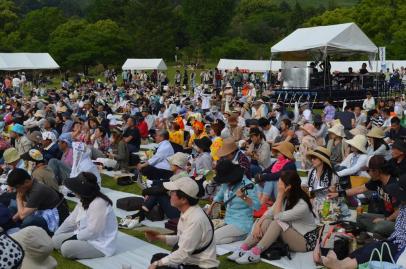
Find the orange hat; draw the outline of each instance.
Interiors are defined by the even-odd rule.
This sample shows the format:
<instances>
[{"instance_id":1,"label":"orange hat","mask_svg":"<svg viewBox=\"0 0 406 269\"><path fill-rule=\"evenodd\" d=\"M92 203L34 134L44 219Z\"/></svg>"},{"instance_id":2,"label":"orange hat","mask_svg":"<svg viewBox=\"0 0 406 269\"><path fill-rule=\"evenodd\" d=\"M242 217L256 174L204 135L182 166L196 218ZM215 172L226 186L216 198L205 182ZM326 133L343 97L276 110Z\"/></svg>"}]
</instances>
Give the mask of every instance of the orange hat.
<instances>
[{"instance_id":1,"label":"orange hat","mask_svg":"<svg viewBox=\"0 0 406 269\"><path fill-rule=\"evenodd\" d=\"M180 129L180 130L184 130L185 126L184 125L183 118L181 116L177 116L175 120L174 121L179 125Z\"/></svg>"},{"instance_id":2,"label":"orange hat","mask_svg":"<svg viewBox=\"0 0 406 269\"><path fill-rule=\"evenodd\" d=\"M193 126L193 128L195 128L202 131L204 130L204 124L202 122L198 121L194 121Z\"/></svg>"}]
</instances>

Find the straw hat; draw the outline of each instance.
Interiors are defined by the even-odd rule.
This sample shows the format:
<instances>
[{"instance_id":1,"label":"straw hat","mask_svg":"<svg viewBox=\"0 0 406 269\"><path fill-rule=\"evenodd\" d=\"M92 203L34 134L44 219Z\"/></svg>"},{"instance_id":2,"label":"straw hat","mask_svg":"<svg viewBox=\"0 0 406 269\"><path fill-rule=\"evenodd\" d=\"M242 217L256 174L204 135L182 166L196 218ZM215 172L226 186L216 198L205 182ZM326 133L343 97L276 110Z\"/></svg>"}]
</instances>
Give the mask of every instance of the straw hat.
<instances>
[{"instance_id":1,"label":"straw hat","mask_svg":"<svg viewBox=\"0 0 406 269\"><path fill-rule=\"evenodd\" d=\"M304 126L300 126L300 130L301 129L306 132L310 135L314 137L316 133L316 129L313 124L309 123L305 123L307 124L304 124Z\"/></svg>"},{"instance_id":2,"label":"straw hat","mask_svg":"<svg viewBox=\"0 0 406 269\"><path fill-rule=\"evenodd\" d=\"M376 138L383 138L385 137L384 130L383 132L382 128L378 127L374 127L367 133L367 137Z\"/></svg>"},{"instance_id":3,"label":"straw hat","mask_svg":"<svg viewBox=\"0 0 406 269\"><path fill-rule=\"evenodd\" d=\"M310 159L312 155L316 157L326 164L331 168L332 168L332 166L330 160L331 152L327 148L320 146L319 145L316 149L309 151L306 155L306 157Z\"/></svg>"},{"instance_id":4,"label":"straw hat","mask_svg":"<svg viewBox=\"0 0 406 269\"><path fill-rule=\"evenodd\" d=\"M360 151L364 153L368 152L367 151L366 149L367 139L365 135L362 135L358 134L360 135L355 135L352 139L348 140L345 140L346 143L354 147Z\"/></svg>"},{"instance_id":5,"label":"straw hat","mask_svg":"<svg viewBox=\"0 0 406 269\"><path fill-rule=\"evenodd\" d=\"M12 147L5 150L3 154L4 161L7 165L8 164L12 163L20 159L20 156L16 148Z\"/></svg>"},{"instance_id":6,"label":"straw hat","mask_svg":"<svg viewBox=\"0 0 406 269\"><path fill-rule=\"evenodd\" d=\"M355 135L353 136L360 135L366 135L368 131L367 130L365 126L360 126L360 125L355 128L351 130L350 129L350 134Z\"/></svg>"},{"instance_id":7,"label":"straw hat","mask_svg":"<svg viewBox=\"0 0 406 269\"><path fill-rule=\"evenodd\" d=\"M284 142L276 143L272 148L272 150L277 151L284 155L286 157L292 160L294 159L294 155L293 154L295 150L295 148L293 144L289 142L283 141Z\"/></svg>"},{"instance_id":8,"label":"straw hat","mask_svg":"<svg viewBox=\"0 0 406 269\"><path fill-rule=\"evenodd\" d=\"M217 152L217 156L220 158L228 155L238 150L235 139L231 137L230 137L223 140L223 144L219 149Z\"/></svg>"},{"instance_id":9,"label":"straw hat","mask_svg":"<svg viewBox=\"0 0 406 269\"><path fill-rule=\"evenodd\" d=\"M333 125L329 130L328 128L328 132L332 133L340 137L343 137L344 139L345 135L344 130L344 126L341 124L337 124Z\"/></svg>"}]
</instances>

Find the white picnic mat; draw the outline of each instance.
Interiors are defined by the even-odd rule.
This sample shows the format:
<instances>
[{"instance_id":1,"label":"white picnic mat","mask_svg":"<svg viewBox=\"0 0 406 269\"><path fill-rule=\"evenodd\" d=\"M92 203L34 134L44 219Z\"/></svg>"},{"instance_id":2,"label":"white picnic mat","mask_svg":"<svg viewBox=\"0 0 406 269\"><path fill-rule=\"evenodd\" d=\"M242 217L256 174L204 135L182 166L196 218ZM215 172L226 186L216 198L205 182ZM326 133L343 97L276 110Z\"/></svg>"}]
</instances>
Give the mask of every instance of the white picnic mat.
<instances>
[{"instance_id":1,"label":"white picnic mat","mask_svg":"<svg viewBox=\"0 0 406 269\"><path fill-rule=\"evenodd\" d=\"M235 242L227 244L216 245L216 251L217 255L221 256L232 252L240 246L244 242L242 241L238 241L236 242Z\"/></svg>"},{"instance_id":2,"label":"white picnic mat","mask_svg":"<svg viewBox=\"0 0 406 269\"><path fill-rule=\"evenodd\" d=\"M103 193L111 199L113 203L114 213L115 211L116 216L122 218L128 215L134 214L137 212L135 211L127 211L120 209L117 208L116 205L117 200L122 198L129 197L141 197L141 196L130 193L122 192L103 187L102 186L101 191ZM76 197L67 197L66 195L66 199L77 203L80 200Z\"/></svg>"},{"instance_id":3,"label":"white picnic mat","mask_svg":"<svg viewBox=\"0 0 406 269\"><path fill-rule=\"evenodd\" d=\"M142 240L136 238L123 233L119 231L117 241L117 250L115 255L110 257L106 257L93 259L84 259L77 261L91 268L99 269L102 268L115 269L130 268L135 269L142 268L146 268L150 265L150 261L152 257L155 253L168 253L168 251L164 249L160 248Z\"/></svg>"},{"instance_id":4,"label":"white picnic mat","mask_svg":"<svg viewBox=\"0 0 406 269\"><path fill-rule=\"evenodd\" d=\"M140 150L145 150L143 151L150 150L155 150L158 146L158 144L154 143L150 143L148 144L140 145Z\"/></svg>"},{"instance_id":5,"label":"white picnic mat","mask_svg":"<svg viewBox=\"0 0 406 269\"><path fill-rule=\"evenodd\" d=\"M290 260L286 257L281 258L283 259L271 261L263 259L262 260L263 262L276 266L280 268L289 269L315 269L317 268L313 260L312 252L308 252L304 253L291 253L292 260Z\"/></svg>"},{"instance_id":6,"label":"white picnic mat","mask_svg":"<svg viewBox=\"0 0 406 269\"><path fill-rule=\"evenodd\" d=\"M306 253L291 253L292 260L287 259L289 258L284 257L280 260L270 261L262 259L262 261L266 263L271 264L280 268L289 269L308 269L317 268L313 261L312 251ZM243 241L239 241L228 244L216 245L216 251L217 255L221 256L227 254L229 254L241 245Z\"/></svg>"}]
</instances>

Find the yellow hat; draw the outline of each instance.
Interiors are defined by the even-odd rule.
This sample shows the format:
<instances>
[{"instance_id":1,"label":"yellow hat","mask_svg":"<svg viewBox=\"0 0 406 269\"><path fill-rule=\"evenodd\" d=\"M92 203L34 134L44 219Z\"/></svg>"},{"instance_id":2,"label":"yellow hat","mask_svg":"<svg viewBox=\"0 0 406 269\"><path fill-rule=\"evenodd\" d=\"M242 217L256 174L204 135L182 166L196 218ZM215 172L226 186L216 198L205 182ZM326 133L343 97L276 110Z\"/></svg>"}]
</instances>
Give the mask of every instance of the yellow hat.
<instances>
[{"instance_id":1,"label":"yellow hat","mask_svg":"<svg viewBox=\"0 0 406 269\"><path fill-rule=\"evenodd\" d=\"M20 156L17 150L13 147L5 150L3 154L4 161L7 165L8 164L12 163L20 159Z\"/></svg>"}]
</instances>

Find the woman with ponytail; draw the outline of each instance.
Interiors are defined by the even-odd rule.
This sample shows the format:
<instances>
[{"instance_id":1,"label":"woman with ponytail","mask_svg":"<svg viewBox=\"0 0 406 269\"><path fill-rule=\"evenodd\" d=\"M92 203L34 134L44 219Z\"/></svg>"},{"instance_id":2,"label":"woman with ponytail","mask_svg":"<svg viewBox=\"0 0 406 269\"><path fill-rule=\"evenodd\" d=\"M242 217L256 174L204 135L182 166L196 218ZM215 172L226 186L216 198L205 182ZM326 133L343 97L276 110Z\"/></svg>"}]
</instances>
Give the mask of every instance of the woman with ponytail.
<instances>
[{"instance_id":1,"label":"woman with ponytail","mask_svg":"<svg viewBox=\"0 0 406 269\"><path fill-rule=\"evenodd\" d=\"M318 231L311 203L309 197L301 188L301 180L296 171L289 170L287 171L282 171L278 184L278 192L276 200L273 206L255 223L250 235L246 238L244 242L228 259L236 262L240 264L246 264L259 262L261 253L266 250L279 238L290 247L288 248L295 252L304 252L311 251L315 248L318 235Z\"/></svg>"},{"instance_id":2,"label":"woman with ponytail","mask_svg":"<svg viewBox=\"0 0 406 269\"><path fill-rule=\"evenodd\" d=\"M118 230L117 220L112 207L112 202L107 196L100 192L100 188L95 175L89 172L82 172L77 177L66 179L63 184L74 193L81 200L73 211L57 230L52 238L55 247L61 251L62 256L71 259L89 259L107 256L112 256L116 250L116 242Z\"/></svg>"}]
</instances>

